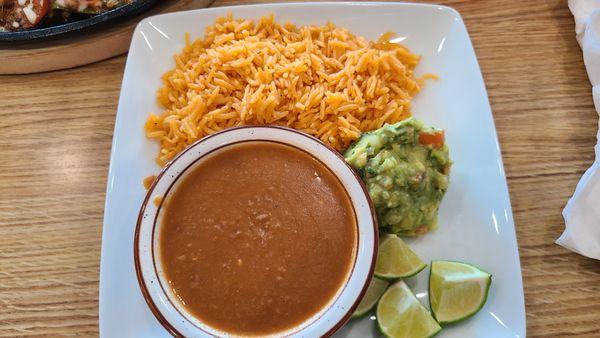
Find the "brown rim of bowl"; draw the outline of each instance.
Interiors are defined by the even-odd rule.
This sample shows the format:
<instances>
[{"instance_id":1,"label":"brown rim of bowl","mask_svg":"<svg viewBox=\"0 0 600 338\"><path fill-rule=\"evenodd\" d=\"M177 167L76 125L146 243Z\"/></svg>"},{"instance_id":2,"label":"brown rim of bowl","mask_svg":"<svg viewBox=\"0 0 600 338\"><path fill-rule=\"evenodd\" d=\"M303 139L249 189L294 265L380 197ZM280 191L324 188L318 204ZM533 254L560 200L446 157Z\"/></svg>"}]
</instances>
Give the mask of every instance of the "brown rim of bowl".
<instances>
[{"instance_id":1,"label":"brown rim of bowl","mask_svg":"<svg viewBox=\"0 0 600 338\"><path fill-rule=\"evenodd\" d=\"M134 261L137 279L140 290L148 306L155 317L164 328L171 334L176 337L183 337L183 335L168 322L156 306L149 293L141 271L139 252L139 240L141 223L148 203L154 190L156 184L162 177L169 167L188 151L197 144L215 136L232 131L241 129L262 128L270 128L283 130L295 133L301 135L317 142L339 158L343 163L352 173L358 182L366 197L371 214L374 230L374 248L369 271L366 281L352 306L350 306L344 316L328 331L322 337L329 337L343 326L350 318L366 292L373 275L377 257L378 245L378 224L373 203L366 187L364 183L353 168L348 165L341 153L331 147L320 140L306 133L295 129L273 125L249 125L229 128L204 137L196 141L182 151L167 163L161 170L148 190L144 199L137 218L134 236Z\"/></svg>"}]
</instances>

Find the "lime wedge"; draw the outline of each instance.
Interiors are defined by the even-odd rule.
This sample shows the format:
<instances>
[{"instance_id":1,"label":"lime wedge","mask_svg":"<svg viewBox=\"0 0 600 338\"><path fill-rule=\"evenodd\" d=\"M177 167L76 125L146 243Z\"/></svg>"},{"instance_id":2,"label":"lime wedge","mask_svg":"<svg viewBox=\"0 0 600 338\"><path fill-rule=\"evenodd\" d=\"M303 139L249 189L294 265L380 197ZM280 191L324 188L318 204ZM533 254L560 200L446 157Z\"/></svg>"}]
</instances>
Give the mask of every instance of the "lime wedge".
<instances>
[{"instance_id":1,"label":"lime wedge","mask_svg":"<svg viewBox=\"0 0 600 338\"><path fill-rule=\"evenodd\" d=\"M429 285L429 292L430 306L433 313L438 322L442 324L458 322L472 316L480 310L486 302L489 289L491 282L491 275L471 265L465 263L446 261L432 261Z\"/></svg>"},{"instance_id":2,"label":"lime wedge","mask_svg":"<svg viewBox=\"0 0 600 338\"><path fill-rule=\"evenodd\" d=\"M380 241L376 265L374 273L377 277L385 279L391 279L404 278L412 276L424 269L427 265L421 261L418 257L401 238L393 234L388 234L380 237Z\"/></svg>"},{"instance_id":3,"label":"lime wedge","mask_svg":"<svg viewBox=\"0 0 600 338\"><path fill-rule=\"evenodd\" d=\"M379 329L386 337L395 338L419 338L432 337L441 330L440 326L403 281L399 281L387 289L380 300L376 312Z\"/></svg>"},{"instance_id":4,"label":"lime wedge","mask_svg":"<svg viewBox=\"0 0 600 338\"><path fill-rule=\"evenodd\" d=\"M387 281L373 277L363 298L355 311L352 316L352 318L357 318L361 317L370 311L375 305L390 283Z\"/></svg>"}]
</instances>

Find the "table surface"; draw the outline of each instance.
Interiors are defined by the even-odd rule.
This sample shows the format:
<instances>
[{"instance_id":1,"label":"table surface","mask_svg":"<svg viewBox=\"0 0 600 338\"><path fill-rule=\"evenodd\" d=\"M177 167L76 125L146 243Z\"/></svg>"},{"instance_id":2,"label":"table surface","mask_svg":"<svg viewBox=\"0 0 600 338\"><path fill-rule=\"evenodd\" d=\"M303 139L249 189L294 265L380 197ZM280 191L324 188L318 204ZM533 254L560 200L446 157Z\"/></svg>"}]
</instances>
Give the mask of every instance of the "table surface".
<instances>
[{"instance_id":1,"label":"table surface","mask_svg":"<svg viewBox=\"0 0 600 338\"><path fill-rule=\"evenodd\" d=\"M118 98L126 56L69 70L30 75L0 76L0 153L4 159L0 165L0 336L53 335L73 335L94 336L98 334L98 288L102 221L109 156ZM591 97L591 89L574 34L574 22L564 0L540 1L456 1L436 1L453 6L464 18L482 69L499 135L512 202L524 280L528 335L532 337L600 336L600 262L574 254L553 243L563 230L562 210L584 171L594 160L593 148L598 124ZM217 0L215 6L238 4L242 1Z\"/></svg>"}]
</instances>

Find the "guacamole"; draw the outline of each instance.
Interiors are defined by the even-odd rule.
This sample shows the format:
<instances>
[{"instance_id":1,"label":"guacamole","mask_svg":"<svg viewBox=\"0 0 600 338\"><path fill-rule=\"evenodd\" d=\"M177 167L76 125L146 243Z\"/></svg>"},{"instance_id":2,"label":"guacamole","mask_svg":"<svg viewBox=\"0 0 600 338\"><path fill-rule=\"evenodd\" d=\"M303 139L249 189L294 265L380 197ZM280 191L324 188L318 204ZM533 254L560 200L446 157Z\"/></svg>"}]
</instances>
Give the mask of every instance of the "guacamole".
<instances>
[{"instance_id":1,"label":"guacamole","mask_svg":"<svg viewBox=\"0 0 600 338\"><path fill-rule=\"evenodd\" d=\"M416 236L427 232L437 226L437 213L442 199L448 187L449 180L448 176L451 164L447 145L445 144L443 131L432 128L413 118L410 118L392 125L387 124L379 129L362 135L345 153L345 159L356 170L366 184L377 213L380 230L404 236Z\"/></svg>"}]
</instances>

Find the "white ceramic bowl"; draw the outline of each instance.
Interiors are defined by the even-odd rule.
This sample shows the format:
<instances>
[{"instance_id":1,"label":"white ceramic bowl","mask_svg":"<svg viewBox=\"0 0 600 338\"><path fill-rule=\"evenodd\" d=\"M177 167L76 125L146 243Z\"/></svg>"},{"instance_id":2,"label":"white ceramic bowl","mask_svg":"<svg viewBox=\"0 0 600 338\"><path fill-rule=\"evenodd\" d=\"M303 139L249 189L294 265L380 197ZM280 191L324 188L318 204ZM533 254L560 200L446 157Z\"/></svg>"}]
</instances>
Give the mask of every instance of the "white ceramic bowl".
<instances>
[{"instance_id":1,"label":"white ceramic bowl","mask_svg":"<svg viewBox=\"0 0 600 338\"><path fill-rule=\"evenodd\" d=\"M247 141L271 141L289 145L307 152L320 161L336 175L349 195L356 216L358 239L355 258L351 271L347 279L329 303L317 313L301 324L282 332L275 332L275 336L314 337L331 335L347 321L364 294L371 278L376 259L378 231L372 205L365 187L354 171L348 166L341 155L318 140L301 132L286 128L270 126L232 128L207 137L197 142L178 155L158 176L147 194L140 211L135 232L134 255L137 275L141 290L150 308L158 320L168 331L177 336L196 337L219 336L234 336L209 326L193 316L177 301L163 276L157 237L161 223L161 205L155 205L154 200L158 195L168 200L173 189L185 174L198 165L209 155L225 147Z\"/></svg>"}]
</instances>

